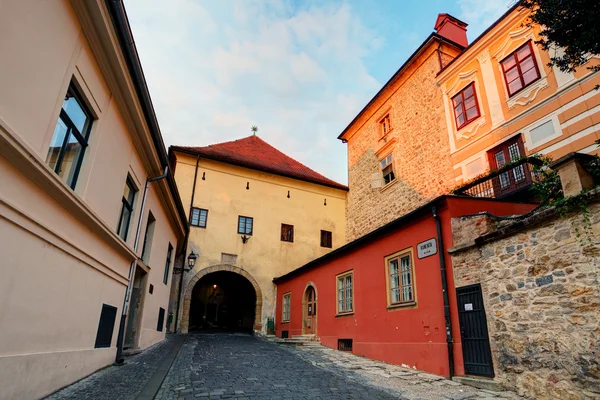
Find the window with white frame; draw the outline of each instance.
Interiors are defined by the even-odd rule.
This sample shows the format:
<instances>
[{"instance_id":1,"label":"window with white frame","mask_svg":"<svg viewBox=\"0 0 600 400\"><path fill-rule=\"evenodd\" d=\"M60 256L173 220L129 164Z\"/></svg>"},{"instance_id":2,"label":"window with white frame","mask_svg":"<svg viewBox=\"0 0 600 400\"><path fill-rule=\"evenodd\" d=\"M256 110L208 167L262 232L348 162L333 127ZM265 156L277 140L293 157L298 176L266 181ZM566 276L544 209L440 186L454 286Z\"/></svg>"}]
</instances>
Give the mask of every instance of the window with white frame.
<instances>
[{"instance_id":1,"label":"window with white frame","mask_svg":"<svg viewBox=\"0 0 600 400\"><path fill-rule=\"evenodd\" d=\"M385 258L386 267L386 273L388 292L388 306L396 306L408 304L412 304L415 300L414 287L414 278L412 256L412 251L409 249L394 254Z\"/></svg>"},{"instance_id":2,"label":"window with white frame","mask_svg":"<svg viewBox=\"0 0 600 400\"><path fill-rule=\"evenodd\" d=\"M337 314L352 313L353 311L353 272L352 271L336 276L337 282Z\"/></svg>"},{"instance_id":3,"label":"window with white frame","mask_svg":"<svg viewBox=\"0 0 600 400\"><path fill-rule=\"evenodd\" d=\"M282 300L282 322L289 322L290 318L291 302L291 293L287 293L283 295Z\"/></svg>"},{"instance_id":4,"label":"window with white frame","mask_svg":"<svg viewBox=\"0 0 600 400\"><path fill-rule=\"evenodd\" d=\"M383 183L385 185L389 184L395 180L395 176L393 166L393 158L392 154L390 154L380 161L380 165L382 173Z\"/></svg>"}]
</instances>

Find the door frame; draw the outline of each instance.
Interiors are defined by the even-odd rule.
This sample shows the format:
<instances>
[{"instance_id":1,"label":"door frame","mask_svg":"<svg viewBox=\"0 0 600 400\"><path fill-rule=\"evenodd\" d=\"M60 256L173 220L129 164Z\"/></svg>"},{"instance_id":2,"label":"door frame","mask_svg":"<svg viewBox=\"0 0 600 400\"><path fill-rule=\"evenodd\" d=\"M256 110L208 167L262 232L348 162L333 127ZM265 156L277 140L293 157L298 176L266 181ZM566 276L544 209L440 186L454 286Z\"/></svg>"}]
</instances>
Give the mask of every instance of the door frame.
<instances>
[{"instance_id":1,"label":"door frame","mask_svg":"<svg viewBox=\"0 0 600 400\"><path fill-rule=\"evenodd\" d=\"M491 351L491 346L489 336L489 332L482 287L480 283L467 285L456 288L456 302L458 310L459 328L460 333L463 357L463 363L466 375L482 376L485 377L494 378L495 375L493 355ZM461 304L460 299L463 294L458 292L479 288L479 293L481 304L481 310L482 323L481 327L482 328L482 333L488 339L484 344L483 352L487 353L482 355L483 357L487 357L489 361L489 373L476 373L468 370L467 364L468 364L465 353L464 322L465 318L461 315L467 311L461 309Z\"/></svg>"},{"instance_id":2,"label":"door frame","mask_svg":"<svg viewBox=\"0 0 600 400\"><path fill-rule=\"evenodd\" d=\"M318 321L318 298L319 298L317 289L316 285L312 282L308 282L303 292L302 299L302 334L306 334L307 328L306 324L307 316L307 300L308 288L312 287L315 296L314 303L317 310L317 314L313 318L313 326L312 330L314 335L317 335Z\"/></svg>"}]
</instances>

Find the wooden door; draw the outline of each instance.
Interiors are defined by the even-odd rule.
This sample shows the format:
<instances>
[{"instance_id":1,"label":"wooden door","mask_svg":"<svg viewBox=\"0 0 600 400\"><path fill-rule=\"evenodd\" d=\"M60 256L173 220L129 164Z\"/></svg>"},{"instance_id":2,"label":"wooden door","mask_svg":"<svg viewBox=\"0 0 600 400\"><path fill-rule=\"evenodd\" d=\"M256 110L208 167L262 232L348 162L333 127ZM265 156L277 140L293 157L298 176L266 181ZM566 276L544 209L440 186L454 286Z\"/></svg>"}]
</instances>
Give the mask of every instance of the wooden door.
<instances>
[{"instance_id":1,"label":"wooden door","mask_svg":"<svg viewBox=\"0 0 600 400\"><path fill-rule=\"evenodd\" d=\"M316 326L317 304L316 293L313 287L309 286L306 291L305 312L305 334L316 334Z\"/></svg>"},{"instance_id":2,"label":"wooden door","mask_svg":"<svg viewBox=\"0 0 600 400\"><path fill-rule=\"evenodd\" d=\"M494 197L498 198L515 191L520 188L531 184L531 174L528 168L528 164L524 163L501 174L493 179ZM525 156L524 146L520 136L518 136L496 147L488 152L489 163L492 170L497 170L512 162L514 162Z\"/></svg>"}]
</instances>

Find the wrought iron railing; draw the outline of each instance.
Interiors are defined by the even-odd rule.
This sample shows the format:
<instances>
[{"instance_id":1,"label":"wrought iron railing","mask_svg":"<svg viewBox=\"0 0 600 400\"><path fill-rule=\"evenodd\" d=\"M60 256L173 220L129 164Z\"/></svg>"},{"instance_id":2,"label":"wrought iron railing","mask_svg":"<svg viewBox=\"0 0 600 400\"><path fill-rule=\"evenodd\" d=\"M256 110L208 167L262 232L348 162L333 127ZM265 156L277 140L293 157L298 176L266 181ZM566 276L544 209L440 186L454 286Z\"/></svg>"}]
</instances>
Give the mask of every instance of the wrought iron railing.
<instances>
[{"instance_id":1,"label":"wrought iron railing","mask_svg":"<svg viewBox=\"0 0 600 400\"><path fill-rule=\"evenodd\" d=\"M453 191L454 194L474 197L497 198L505 197L530 186L533 182L538 181L541 177L536 171L536 166L539 167L543 164L540 159L533 157L527 157L508 164L497 170L493 171L466 184Z\"/></svg>"}]
</instances>

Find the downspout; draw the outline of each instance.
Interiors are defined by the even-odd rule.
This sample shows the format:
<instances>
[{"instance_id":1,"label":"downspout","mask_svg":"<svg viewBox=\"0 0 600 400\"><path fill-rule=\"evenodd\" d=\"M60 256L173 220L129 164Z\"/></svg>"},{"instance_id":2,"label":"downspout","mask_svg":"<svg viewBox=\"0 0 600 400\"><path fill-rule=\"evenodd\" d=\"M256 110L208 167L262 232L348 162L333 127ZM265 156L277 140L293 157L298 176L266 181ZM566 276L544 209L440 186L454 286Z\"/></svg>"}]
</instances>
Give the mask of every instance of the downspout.
<instances>
[{"instance_id":1,"label":"downspout","mask_svg":"<svg viewBox=\"0 0 600 400\"><path fill-rule=\"evenodd\" d=\"M182 258L181 267L181 276L179 284L177 306L175 318L175 332L179 332L178 325L178 319L181 299L183 283L185 268L186 259L185 255L187 252L187 246L189 235L189 230L188 230L185 237L184 242L183 253L184 257ZM190 206L190 211L189 218L191 218L191 209L193 206L197 179L198 167L199 163L200 155L197 155L193 185Z\"/></svg>"},{"instance_id":2,"label":"downspout","mask_svg":"<svg viewBox=\"0 0 600 400\"><path fill-rule=\"evenodd\" d=\"M441 222L435 206L432 206L432 215L436 222L439 260L441 276L444 307L444 311L446 334L449 368L449 376L451 379L454 375L453 341L452 336L452 325L448 292L447 276L444 252L445 254L445 248L443 242Z\"/></svg>"},{"instance_id":3,"label":"downspout","mask_svg":"<svg viewBox=\"0 0 600 400\"><path fill-rule=\"evenodd\" d=\"M441 50L440 50L442 45L442 41L440 41L437 49L438 59L440 68L440 72L443 68L443 63L441 54Z\"/></svg>"},{"instance_id":4,"label":"downspout","mask_svg":"<svg viewBox=\"0 0 600 400\"><path fill-rule=\"evenodd\" d=\"M135 268L138 259L131 261L129 273L129 278L123 305L117 340L117 351L115 361L115 365L123 365L124 360L122 355L123 351L123 346L125 325L134 276ZM141 207L139 215L134 243L134 253L137 253L142 222L147 195L150 183L156 181L166 178L168 174L168 166L166 166L162 175L150 178L147 179L142 199Z\"/></svg>"}]
</instances>

